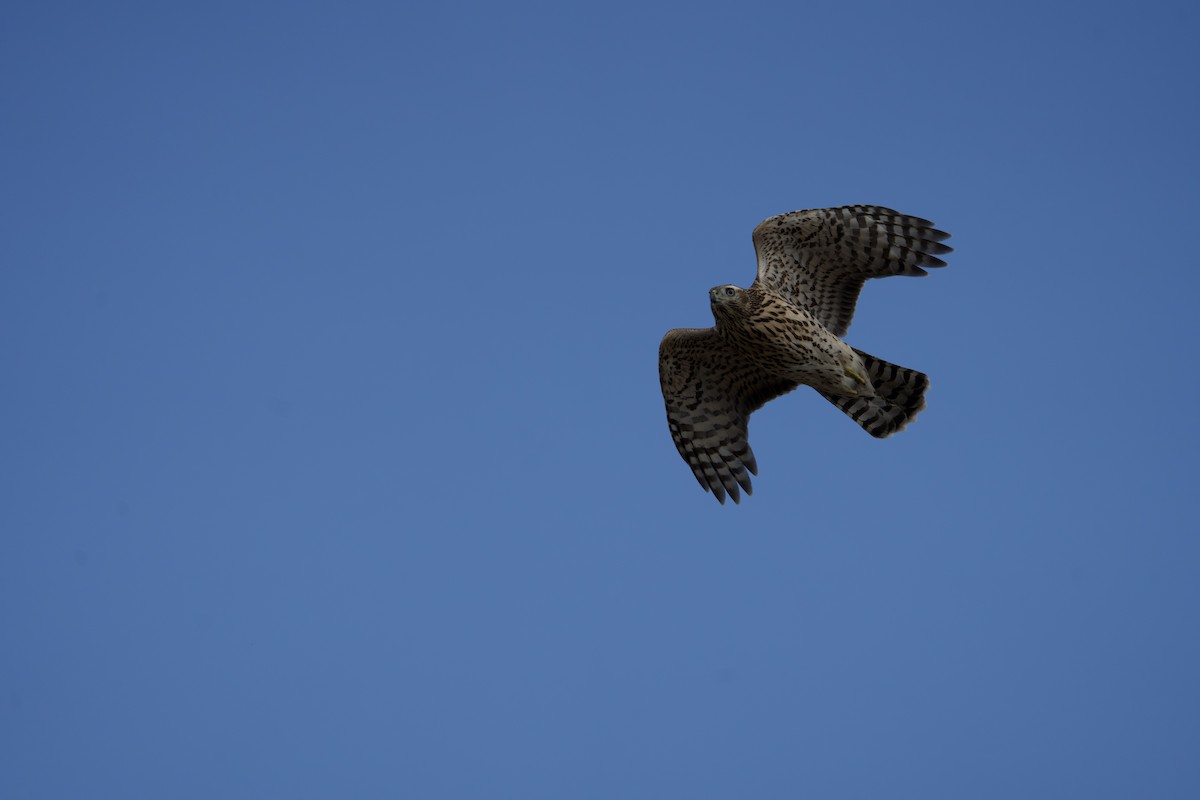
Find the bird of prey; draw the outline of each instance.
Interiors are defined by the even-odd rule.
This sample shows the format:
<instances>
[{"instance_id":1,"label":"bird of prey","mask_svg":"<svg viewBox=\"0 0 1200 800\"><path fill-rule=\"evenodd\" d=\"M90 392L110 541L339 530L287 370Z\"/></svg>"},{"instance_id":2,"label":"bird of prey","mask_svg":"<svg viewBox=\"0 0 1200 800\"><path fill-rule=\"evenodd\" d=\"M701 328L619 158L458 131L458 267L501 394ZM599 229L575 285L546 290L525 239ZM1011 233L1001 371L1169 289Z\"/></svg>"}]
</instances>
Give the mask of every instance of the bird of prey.
<instances>
[{"instance_id":1,"label":"bird of prey","mask_svg":"<svg viewBox=\"0 0 1200 800\"><path fill-rule=\"evenodd\" d=\"M932 222L878 206L856 205L834 208L801 210L769 218L756 227L752 236L757 256L757 280L747 289L725 284L708 291L715 327L704 329L673 329L664 336L659 348L659 369L669 428L675 445L701 485L723 504L727 495L739 503L739 488L751 495L750 473L759 474L748 440L749 415L769 401L802 385L811 386L874 437L884 438L904 428L924 408L927 375L878 359L843 342L864 282L869 278L926 275L924 268L946 266L940 257L953 249L941 243L949 234L934 228Z\"/></svg>"}]
</instances>

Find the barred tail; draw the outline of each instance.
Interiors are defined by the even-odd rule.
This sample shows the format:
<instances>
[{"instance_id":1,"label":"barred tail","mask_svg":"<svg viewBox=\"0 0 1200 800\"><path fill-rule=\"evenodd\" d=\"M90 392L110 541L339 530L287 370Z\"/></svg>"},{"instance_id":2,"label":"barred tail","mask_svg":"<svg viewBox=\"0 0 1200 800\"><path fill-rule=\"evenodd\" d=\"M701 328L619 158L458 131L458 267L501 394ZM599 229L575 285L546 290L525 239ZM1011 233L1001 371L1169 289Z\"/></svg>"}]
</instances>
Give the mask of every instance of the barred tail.
<instances>
[{"instance_id":1,"label":"barred tail","mask_svg":"<svg viewBox=\"0 0 1200 800\"><path fill-rule=\"evenodd\" d=\"M876 396L844 397L821 392L823 396L849 416L871 435L880 438L885 438L905 428L925 407L924 394L929 384L926 374L878 359L861 351L855 350L867 368L868 375L876 391Z\"/></svg>"}]
</instances>

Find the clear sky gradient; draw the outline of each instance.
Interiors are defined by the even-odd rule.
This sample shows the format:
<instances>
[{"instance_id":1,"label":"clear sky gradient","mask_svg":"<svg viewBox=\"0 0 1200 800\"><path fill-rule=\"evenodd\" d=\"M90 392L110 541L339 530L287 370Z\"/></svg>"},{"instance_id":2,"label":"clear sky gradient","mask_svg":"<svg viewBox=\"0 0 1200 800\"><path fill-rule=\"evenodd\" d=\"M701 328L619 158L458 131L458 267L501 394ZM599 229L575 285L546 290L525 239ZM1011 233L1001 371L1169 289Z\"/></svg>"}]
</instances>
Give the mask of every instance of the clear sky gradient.
<instances>
[{"instance_id":1,"label":"clear sky gradient","mask_svg":"<svg viewBox=\"0 0 1200 800\"><path fill-rule=\"evenodd\" d=\"M1195 3L543 3L11 3L0 14L0 409L0 796L7 798L838 798L1194 798L1200 796L1200 541L1195 518L1199 168ZM752 498L722 507L701 491L669 439L656 373L657 342L669 327L709 326L708 287L754 280L753 226L777 212L850 203L881 204L931 219L953 234L949 269L867 284L848 342L932 376L927 411L903 434L877 442L807 388L770 403L750 423L761 472Z\"/></svg>"}]
</instances>

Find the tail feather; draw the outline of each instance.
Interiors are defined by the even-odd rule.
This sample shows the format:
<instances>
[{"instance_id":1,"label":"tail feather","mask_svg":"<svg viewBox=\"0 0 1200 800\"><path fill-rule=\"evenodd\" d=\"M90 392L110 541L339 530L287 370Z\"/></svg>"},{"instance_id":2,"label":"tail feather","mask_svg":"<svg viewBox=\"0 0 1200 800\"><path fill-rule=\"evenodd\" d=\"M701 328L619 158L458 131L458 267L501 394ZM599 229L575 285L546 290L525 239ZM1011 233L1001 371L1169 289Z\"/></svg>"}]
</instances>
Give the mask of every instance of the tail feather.
<instances>
[{"instance_id":1,"label":"tail feather","mask_svg":"<svg viewBox=\"0 0 1200 800\"><path fill-rule=\"evenodd\" d=\"M828 400L844 412L870 434L878 438L885 438L905 428L925 407L924 394L929 384L928 377L923 373L887 362L860 351L856 350L867 370L877 395L849 397L820 392Z\"/></svg>"}]
</instances>

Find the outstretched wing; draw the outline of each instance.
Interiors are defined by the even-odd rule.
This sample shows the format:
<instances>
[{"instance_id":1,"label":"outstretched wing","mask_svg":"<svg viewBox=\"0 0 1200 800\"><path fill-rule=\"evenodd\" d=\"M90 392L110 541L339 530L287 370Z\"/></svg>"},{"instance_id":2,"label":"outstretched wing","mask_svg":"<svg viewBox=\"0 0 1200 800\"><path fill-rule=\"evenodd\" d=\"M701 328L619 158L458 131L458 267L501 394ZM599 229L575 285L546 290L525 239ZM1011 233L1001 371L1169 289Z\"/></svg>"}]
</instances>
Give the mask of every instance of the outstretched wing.
<instances>
[{"instance_id":1,"label":"outstretched wing","mask_svg":"<svg viewBox=\"0 0 1200 800\"><path fill-rule=\"evenodd\" d=\"M783 295L796 304L808 309L836 336L844 336L850 324L861 288L867 278L901 275L918 276L927 274L922 267L944 267L946 262L937 257L953 250L940 242L950 235L934 228L932 222L877 206L855 206L797 211L769 218L758 225L752 234L758 261L757 285Z\"/></svg>"},{"instance_id":2,"label":"outstretched wing","mask_svg":"<svg viewBox=\"0 0 1200 800\"><path fill-rule=\"evenodd\" d=\"M680 454L689 465L702 488L713 493L723 505L727 493L737 504L740 500L739 487L748 495L753 493L749 473L757 475L757 465L748 441L748 419L751 413L769 400L795 388L798 384L777 379L746 363L711 329L677 329L667 332L660 345L659 358L660 379L671 435Z\"/></svg>"}]
</instances>

